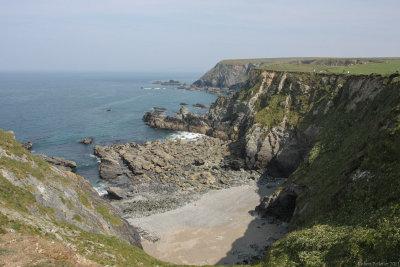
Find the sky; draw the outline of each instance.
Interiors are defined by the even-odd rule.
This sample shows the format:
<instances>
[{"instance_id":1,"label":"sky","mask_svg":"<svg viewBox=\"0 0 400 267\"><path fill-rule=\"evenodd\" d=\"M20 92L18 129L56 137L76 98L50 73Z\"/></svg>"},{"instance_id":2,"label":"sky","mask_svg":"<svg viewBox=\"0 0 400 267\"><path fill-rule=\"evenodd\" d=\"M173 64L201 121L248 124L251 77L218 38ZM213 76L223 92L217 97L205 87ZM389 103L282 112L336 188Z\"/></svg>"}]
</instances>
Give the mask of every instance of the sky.
<instances>
[{"instance_id":1,"label":"sky","mask_svg":"<svg viewBox=\"0 0 400 267\"><path fill-rule=\"evenodd\" d=\"M337 0L333 1L281 0L82 0L0 0L0 71L164 71L205 72L221 60L226 59L273 57L389 57L400 56L400 0Z\"/></svg>"}]
</instances>

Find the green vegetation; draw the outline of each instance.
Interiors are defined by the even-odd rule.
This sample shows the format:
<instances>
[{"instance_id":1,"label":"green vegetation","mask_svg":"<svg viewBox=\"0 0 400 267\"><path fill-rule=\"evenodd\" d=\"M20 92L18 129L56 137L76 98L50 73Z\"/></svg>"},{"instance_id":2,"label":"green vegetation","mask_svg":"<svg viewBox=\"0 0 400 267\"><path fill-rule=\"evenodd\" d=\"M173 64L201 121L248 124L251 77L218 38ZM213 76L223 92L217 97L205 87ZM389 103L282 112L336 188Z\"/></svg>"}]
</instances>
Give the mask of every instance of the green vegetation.
<instances>
[{"instance_id":1,"label":"green vegetation","mask_svg":"<svg viewBox=\"0 0 400 267\"><path fill-rule=\"evenodd\" d=\"M79 222L82 222L82 217L80 215L76 214L75 213L72 219Z\"/></svg>"},{"instance_id":2,"label":"green vegetation","mask_svg":"<svg viewBox=\"0 0 400 267\"><path fill-rule=\"evenodd\" d=\"M14 185L10 183L7 179L0 175L0 201L1 205L6 207L12 209L27 213L31 213L27 207L36 205L36 200L33 194L30 192Z\"/></svg>"},{"instance_id":3,"label":"green vegetation","mask_svg":"<svg viewBox=\"0 0 400 267\"><path fill-rule=\"evenodd\" d=\"M137 247L131 245L117 238L83 231L75 226L63 223L57 224L64 229L74 231L76 235L68 237L64 237L70 242L77 246L77 252L89 259L94 261L103 265L114 266L176 266L158 260L146 254L144 251Z\"/></svg>"},{"instance_id":4,"label":"green vegetation","mask_svg":"<svg viewBox=\"0 0 400 267\"><path fill-rule=\"evenodd\" d=\"M82 194L84 193L80 191L78 191L78 199L81 204L90 209L92 208L92 206L89 201L86 195Z\"/></svg>"},{"instance_id":5,"label":"green vegetation","mask_svg":"<svg viewBox=\"0 0 400 267\"><path fill-rule=\"evenodd\" d=\"M8 250L0 248L0 256L3 255L9 254L11 252Z\"/></svg>"},{"instance_id":6,"label":"green vegetation","mask_svg":"<svg viewBox=\"0 0 400 267\"><path fill-rule=\"evenodd\" d=\"M277 94L278 95L273 95L267 99L264 100L262 97L256 104L256 112L254 117L254 121L261 124L263 126L268 126L268 132L275 126L280 123L283 119L285 112L284 104L286 97L285 95Z\"/></svg>"},{"instance_id":7,"label":"green vegetation","mask_svg":"<svg viewBox=\"0 0 400 267\"><path fill-rule=\"evenodd\" d=\"M12 151L13 154L19 157L21 157L26 154L26 150L16 141L11 133L0 130L0 147L5 150L8 151Z\"/></svg>"},{"instance_id":8,"label":"green vegetation","mask_svg":"<svg viewBox=\"0 0 400 267\"><path fill-rule=\"evenodd\" d=\"M395 73L397 69L400 70L400 58L377 58L375 59L353 59L359 62L351 63L346 63L346 59L337 59L337 63L333 62L334 59L328 60L329 59L307 60L300 60L287 63L279 63L264 65L259 68L265 70L282 71L295 72L310 72L344 74L361 74L368 75L374 73L384 75Z\"/></svg>"},{"instance_id":9,"label":"green vegetation","mask_svg":"<svg viewBox=\"0 0 400 267\"><path fill-rule=\"evenodd\" d=\"M111 215L109 209L103 206L100 206L96 208L97 213L98 212L114 226L122 226L122 224L121 220Z\"/></svg>"},{"instance_id":10,"label":"green vegetation","mask_svg":"<svg viewBox=\"0 0 400 267\"><path fill-rule=\"evenodd\" d=\"M305 129L314 117L309 113L315 105L324 106L337 94L337 90L329 85L322 84L320 79L316 76L307 74L300 73L295 75L306 83L312 85L309 93L301 94L296 90L291 91L284 87L280 93L278 93L274 90L269 90L261 95L259 97L255 105L254 123L260 123L262 127L268 126L268 129L262 137L266 137L273 127L282 122L285 115L287 116L287 123L294 129L298 127ZM240 93L237 100L246 101L256 94L254 92L256 87L251 87L248 84ZM261 82L257 82L256 86L258 91ZM279 85L271 85L271 89L276 87Z\"/></svg>"},{"instance_id":11,"label":"green vegetation","mask_svg":"<svg viewBox=\"0 0 400 267\"><path fill-rule=\"evenodd\" d=\"M367 75L374 73L384 75L390 74L396 72L396 70L400 70L400 58L317 58L308 57L304 58L266 58L246 59L224 60L219 63L223 65L248 64L250 63L259 66L255 68L264 70L298 72L318 72L340 74L350 72L350 74L363 74Z\"/></svg>"},{"instance_id":12,"label":"green vegetation","mask_svg":"<svg viewBox=\"0 0 400 267\"><path fill-rule=\"evenodd\" d=\"M400 132L399 128L400 104L400 82L394 82L386 87L368 106L364 106L347 114L343 103L324 115L316 116L316 122L324 128L319 140L311 151L309 161L298 168L289 179L295 183L304 185L310 189L298 197L297 202L298 209L305 207L304 211L293 218L293 225L296 229L274 245L261 265L268 266L354 266L362 262L400 262L400 205L398 201L400 197Z\"/></svg>"},{"instance_id":13,"label":"green vegetation","mask_svg":"<svg viewBox=\"0 0 400 267\"><path fill-rule=\"evenodd\" d=\"M255 95L255 93L259 90L262 83L261 79L259 78L257 82L254 84L250 84L250 82L247 82L244 87L240 92L238 98L238 100L242 101L246 101L250 99L251 97Z\"/></svg>"}]
</instances>

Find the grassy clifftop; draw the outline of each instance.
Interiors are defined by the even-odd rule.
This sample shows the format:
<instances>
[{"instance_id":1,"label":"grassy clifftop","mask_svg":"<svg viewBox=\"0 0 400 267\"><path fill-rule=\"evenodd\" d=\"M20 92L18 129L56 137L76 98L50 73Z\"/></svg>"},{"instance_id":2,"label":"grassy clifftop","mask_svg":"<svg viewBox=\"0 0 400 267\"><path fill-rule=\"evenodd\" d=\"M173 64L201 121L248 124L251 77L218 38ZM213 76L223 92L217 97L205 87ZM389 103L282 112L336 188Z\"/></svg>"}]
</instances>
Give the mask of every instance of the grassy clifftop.
<instances>
[{"instance_id":1,"label":"grassy clifftop","mask_svg":"<svg viewBox=\"0 0 400 267\"><path fill-rule=\"evenodd\" d=\"M348 71L353 74L369 74L373 73L385 75L393 73L397 70L400 70L400 58L327 58L306 57L302 58L267 58L245 59L222 60L219 64L224 65L254 64L259 68L265 70L281 71L300 72L314 72L335 73L339 74L344 72L347 73Z\"/></svg>"},{"instance_id":2,"label":"grassy clifftop","mask_svg":"<svg viewBox=\"0 0 400 267\"><path fill-rule=\"evenodd\" d=\"M397 70L400 70L400 58L327 58L305 57L303 58L268 58L244 59L222 60L192 85L196 87L207 87L228 88L232 90L239 90L247 79L251 70L256 69L276 71L303 72L332 73L341 74L341 73L360 74L369 74L373 73L385 75L393 73Z\"/></svg>"},{"instance_id":3,"label":"grassy clifftop","mask_svg":"<svg viewBox=\"0 0 400 267\"><path fill-rule=\"evenodd\" d=\"M400 58L341 58L311 58L309 59L293 59L289 62L281 61L277 61L266 64L260 67L261 69L266 70L280 71L301 72L335 73L336 74L344 73L355 74L361 74L368 75L372 73L384 75L391 74L400 69Z\"/></svg>"}]
</instances>

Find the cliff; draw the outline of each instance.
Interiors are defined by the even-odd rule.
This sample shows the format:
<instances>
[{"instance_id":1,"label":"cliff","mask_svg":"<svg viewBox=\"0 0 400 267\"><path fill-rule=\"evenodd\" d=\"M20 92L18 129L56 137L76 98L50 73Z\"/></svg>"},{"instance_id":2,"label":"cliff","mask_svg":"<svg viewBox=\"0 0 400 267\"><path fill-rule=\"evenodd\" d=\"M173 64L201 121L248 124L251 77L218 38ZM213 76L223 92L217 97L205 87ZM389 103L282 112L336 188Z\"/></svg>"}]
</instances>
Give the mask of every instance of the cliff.
<instances>
[{"instance_id":1,"label":"cliff","mask_svg":"<svg viewBox=\"0 0 400 267\"><path fill-rule=\"evenodd\" d=\"M229 62L221 61L214 67L205 74L198 80L193 83L191 87L205 88L203 87L222 88L228 88L232 90L239 90L245 81L250 70L257 66L260 66L260 64L247 63L231 64Z\"/></svg>"},{"instance_id":2,"label":"cliff","mask_svg":"<svg viewBox=\"0 0 400 267\"><path fill-rule=\"evenodd\" d=\"M191 87L195 89L208 89L208 91L213 92L223 89L222 91L239 91L243 86L249 77L250 71L255 68L279 71L296 71L326 73L336 73L338 74L346 72L360 74L368 74L372 71L381 74L391 73L400 68L400 62L399 58L320 58L306 57L304 58L267 58L247 59L225 60L220 62L201 77L200 79L193 83Z\"/></svg>"},{"instance_id":3,"label":"cliff","mask_svg":"<svg viewBox=\"0 0 400 267\"><path fill-rule=\"evenodd\" d=\"M164 265L145 254L141 249L140 238L135 229L126 222L110 204L98 196L87 181L81 177L69 171L63 171L51 165L24 149L15 139L12 133L0 131L0 265L13 266L44 266L97 266L104 265L133 266L157 264Z\"/></svg>"},{"instance_id":4,"label":"cliff","mask_svg":"<svg viewBox=\"0 0 400 267\"><path fill-rule=\"evenodd\" d=\"M270 174L278 176L288 176L287 182L274 196L264 198L256 210L263 216L272 216L290 222L291 233L274 245L263 262L264 266L307 265L356 265L361 262L398 262L396 251L400 251L399 225L400 175L400 153L400 80L398 74L388 75L354 75L312 72L294 72L254 69L249 74L249 78L241 91L231 96L220 96L205 116L196 120L201 127L191 127L190 114L173 118L186 128L224 139L235 140L240 146L247 168L263 170ZM146 114L145 119L150 126L155 118L160 124L168 117L158 114ZM174 122L165 128L174 129Z\"/></svg>"}]
</instances>

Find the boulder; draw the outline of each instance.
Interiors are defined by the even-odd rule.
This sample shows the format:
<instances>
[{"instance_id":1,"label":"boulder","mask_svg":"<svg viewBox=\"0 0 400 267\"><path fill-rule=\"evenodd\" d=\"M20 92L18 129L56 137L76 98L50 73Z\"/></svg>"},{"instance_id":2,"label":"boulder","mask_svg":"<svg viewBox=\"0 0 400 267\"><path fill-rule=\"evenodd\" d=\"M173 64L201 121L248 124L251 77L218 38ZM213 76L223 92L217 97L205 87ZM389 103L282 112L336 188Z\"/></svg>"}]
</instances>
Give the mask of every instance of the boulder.
<instances>
[{"instance_id":1,"label":"boulder","mask_svg":"<svg viewBox=\"0 0 400 267\"><path fill-rule=\"evenodd\" d=\"M75 162L59 157L49 156L42 154L37 154L36 156L40 157L40 158L62 170L70 171L74 171L76 167L77 166Z\"/></svg>"},{"instance_id":2,"label":"boulder","mask_svg":"<svg viewBox=\"0 0 400 267\"><path fill-rule=\"evenodd\" d=\"M124 190L118 187L108 187L106 190L108 194L108 195L111 199L120 200L124 198L126 194L125 194Z\"/></svg>"},{"instance_id":3,"label":"boulder","mask_svg":"<svg viewBox=\"0 0 400 267\"><path fill-rule=\"evenodd\" d=\"M198 103L196 104L194 104L193 107L195 107L205 109L208 107L202 104Z\"/></svg>"},{"instance_id":4,"label":"boulder","mask_svg":"<svg viewBox=\"0 0 400 267\"><path fill-rule=\"evenodd\" d=\"M21 144L23 148L24 148L29 151L30 151L32 150L33 142L22 142Z\"/></svg>"},{"instance_id":5,"label":"boulder","mask_svg":"<svg viewBox=\"0 0 400 267\"><path fill-rule=\"evenodd\" d=\"M87 145L92 144L94 140L94 138L86 138L82 140L78 143L81 143Z\"/></svg>"},{"instance_id":6,"label":"boulder","mask_svg":"<svg viewBox=\"0 0 400 267\"><path fill-rule=\"evenodd\" d=\"M255 210L259 214L263 217L272 216L284 221L289 222L291 219L295 210L297 197L304 191L304 187L300 185L294 183L290 183L282 190L277 192L272 195L266 196L262 199L261 203L257 206Z\"/></svg>"}]
</instances>

